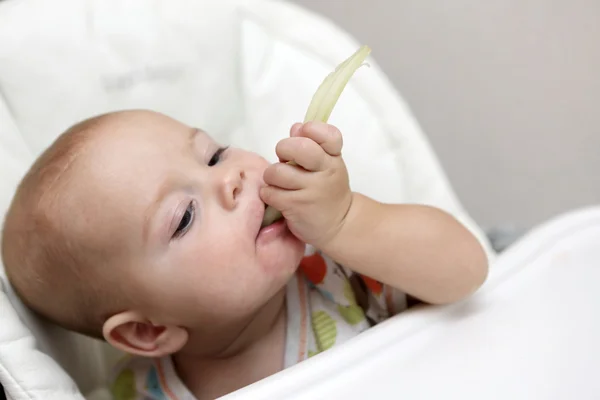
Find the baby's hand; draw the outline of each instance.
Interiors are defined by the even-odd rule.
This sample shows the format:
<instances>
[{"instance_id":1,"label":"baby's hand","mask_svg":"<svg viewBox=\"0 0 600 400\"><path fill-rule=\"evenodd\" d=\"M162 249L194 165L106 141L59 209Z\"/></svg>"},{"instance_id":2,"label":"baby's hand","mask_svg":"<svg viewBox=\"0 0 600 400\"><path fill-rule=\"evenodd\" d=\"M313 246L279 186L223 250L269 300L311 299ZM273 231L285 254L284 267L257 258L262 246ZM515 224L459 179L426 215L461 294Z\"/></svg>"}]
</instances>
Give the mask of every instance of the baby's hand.
<instances>
[{"instance_id":1,"label":"baby's hand","mask_svg":"<svg viewBox=\"0 0 600 400\"><path fill-rule=\"evenodd\" d=\"M276 152L281 162L269 166L264 173L264 181L269 185L261 190L261 198L267 204L281 211L292 233L301 240L322 249L337 233L343 225L352 201L352 197L347 170L341 154L343 140L340 131L332 125L314 122L303 124L295 124L291 129L291 137L282 140L277 144ZM285 164L292 160L297 166Z\"/></svg>"}]
</instances>

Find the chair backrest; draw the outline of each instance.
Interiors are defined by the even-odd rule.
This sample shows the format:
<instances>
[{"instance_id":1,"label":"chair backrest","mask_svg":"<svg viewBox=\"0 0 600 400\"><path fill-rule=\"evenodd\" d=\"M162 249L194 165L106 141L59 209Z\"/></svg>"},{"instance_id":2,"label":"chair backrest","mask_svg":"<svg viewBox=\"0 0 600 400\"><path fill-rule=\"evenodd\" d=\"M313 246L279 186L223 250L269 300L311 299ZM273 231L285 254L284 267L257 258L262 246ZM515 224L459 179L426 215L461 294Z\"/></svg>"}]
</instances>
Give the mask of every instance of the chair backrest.
<instances>
[{"instance_id":1,"label":"chair backrest","mask_svg":"<svg viewBox=\"0 0 600 400\"><path fill-rule=\"evenodd\" d=\"M205 129L219 140L256 151L273 160L275 143L287 134L292 123L301 119L317 86L336 64L355 51L359 44L329 21L286 2L261 0L172 0L163 2L106 0L10 0L0 3L0 213L5 211L19 180L36 156L70 125L87 117L109 111L130 108L149 108ZM400 97L375 63L370 59L371 67L359 70L346 89L331 117L331 122L339 126L345 136L344 152L351 177L352 187L382 201L425 203L438 206L452 213L474 231L493 256L484 236L460 205L425 137ZM9 297L25 324L33 331L39 348L53 357L70 373L83 391L90 390L105 378L108 360L104 345L44 324L28 313L9 290Z\"/></svg>"}]
</instances>

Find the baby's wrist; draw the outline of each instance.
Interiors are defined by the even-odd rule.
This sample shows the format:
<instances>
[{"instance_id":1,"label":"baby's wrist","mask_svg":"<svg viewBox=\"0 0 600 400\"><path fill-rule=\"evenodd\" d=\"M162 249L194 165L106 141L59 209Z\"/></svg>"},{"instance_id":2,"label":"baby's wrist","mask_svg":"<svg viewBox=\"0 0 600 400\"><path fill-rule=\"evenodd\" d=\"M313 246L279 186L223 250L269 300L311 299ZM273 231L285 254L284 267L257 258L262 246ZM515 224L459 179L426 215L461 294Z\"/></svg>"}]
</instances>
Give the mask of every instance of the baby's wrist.
<instances>
[{"instance_id":1,"label":"baby's wrist","mask_svg":"<svg viewBox=\"0 0 600 400\"><path fill-rule=\"evenodd\" d=\"M363 206L364 200L364 196L357 193L351 192L350 195L349 205L339 223L333 229L326 242L322 243L318 248L325 253L331 256L335 253L344 253L346 248L352 245L353 232L357 230L355 226L359 222L360 210Z\"/></svg>"}]
</instances>

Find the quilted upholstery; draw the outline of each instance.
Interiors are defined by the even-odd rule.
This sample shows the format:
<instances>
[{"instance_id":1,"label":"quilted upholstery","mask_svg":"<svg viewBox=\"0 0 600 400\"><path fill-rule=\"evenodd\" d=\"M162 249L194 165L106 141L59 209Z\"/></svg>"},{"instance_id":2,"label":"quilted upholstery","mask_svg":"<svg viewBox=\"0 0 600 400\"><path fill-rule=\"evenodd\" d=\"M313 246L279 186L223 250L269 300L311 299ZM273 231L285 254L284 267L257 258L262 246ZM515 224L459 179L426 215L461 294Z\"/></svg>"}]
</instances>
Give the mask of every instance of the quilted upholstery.
<instances>
[{"instance_id":1,"label":"quilted upholstery","mask_svg":"<svg viewBox=\"0 0 600 400\"><path fill-rule=\"evenodd\" d=\"M99 113L128 108L151 108L207 130L221 141L248 148L273 159L275 142L286 135L292 123L302 118L315 88L329 71L358 47L358 43L330 22L285 2L258 0L172 0L168 1L72 0L9 0L0 4L0 212L5 212L17 182L37 155L63 130L77 121ZM330 119L345 135L345 154L353 188L383 201L413 202L437 205L458 217L488 246L482 233L461 207L418 124L375 62L370 61L371 68L361 69L352 80ZM8 290L12 308L0 292L0 379L16 399L79 399L69 377L38 349L50 355L69 372L85 393L100 385L114 356L104 345L44 324L28 313Z\"/></svg>"}]
</instances>

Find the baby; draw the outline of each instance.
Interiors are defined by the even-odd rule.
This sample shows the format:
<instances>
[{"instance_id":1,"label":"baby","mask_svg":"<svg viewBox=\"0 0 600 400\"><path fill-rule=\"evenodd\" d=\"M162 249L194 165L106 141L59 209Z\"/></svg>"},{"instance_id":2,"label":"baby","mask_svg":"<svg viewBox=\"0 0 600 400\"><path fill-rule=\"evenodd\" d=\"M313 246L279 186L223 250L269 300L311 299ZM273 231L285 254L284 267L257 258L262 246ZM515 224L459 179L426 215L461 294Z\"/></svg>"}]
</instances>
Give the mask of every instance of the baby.
<instances>
[{"instance_id":1,"label":"baby","mask_svg":"<svg viewBox=\"0 0 600 400\"><path fill-rule=\"evenodd\" d=\"M342 134L333 126L320 123L294 124L289 138L281 139L275 150L281 162L272 165L255 153L222 146L201 130L190 127L161 114L147 111L124 111L99 116L77 124L58 138L38 159L20 184L6 217L1 253L9 280L23 301L40 315L68 329L104 340L131 355L118 368L112 387L115 399L212 399L258 381L355 336L380 321L405 309L413 299L437 305L464 299L478 289L487 276L487 257L475 237L450 215L433 207L405 204L383 204L351 190L342 154ZM284 218L269 226L261 227L266 204L282 211Z\"/></svg>"}]
</instances>

